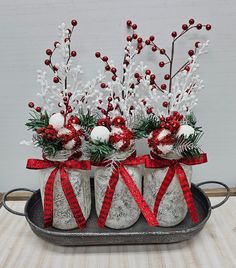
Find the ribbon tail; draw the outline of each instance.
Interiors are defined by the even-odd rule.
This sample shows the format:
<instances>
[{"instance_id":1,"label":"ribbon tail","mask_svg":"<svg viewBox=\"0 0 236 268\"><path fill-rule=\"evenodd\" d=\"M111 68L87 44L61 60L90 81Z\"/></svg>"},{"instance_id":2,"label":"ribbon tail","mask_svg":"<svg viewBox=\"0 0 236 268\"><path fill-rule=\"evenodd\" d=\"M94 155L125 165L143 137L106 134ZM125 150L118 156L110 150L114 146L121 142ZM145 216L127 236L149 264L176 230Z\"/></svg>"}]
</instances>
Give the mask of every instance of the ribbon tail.
<instances>
[{"instance_id":1,"label":"ribbon tail","mask_svg":"<svg viewBox=\"0 0 236 268\"><path fill-rule=\"evenodd\" d=\"M76 197L72 186L70 182L68 174L65 170L64 168L60 168L61 185L66 198L74 217L77 224L80 229L83 229L86 225L86 221L83 214L80 206Z\"/></svg>"},{"instance_id":2,"label":"ribbon tail","mask_svg":"<svg viewBox=\"0 0 236 268\"><path fill-rule=\"evenodd\" d=\"M116 167L113 171L108 184L105 194L102 206L98 220L98 226L102 228L105 226L105 223L110 209L113 198L113 197L115 190L119 177L118 169Z\"/></svg>"},{"instance_id":3,"label":"ribbon tail","mask_svg":"<svg viewBox=\"0 0 236 268\"><path fill-rule=\"evenodd\" d=\"M180 183L183 193L188 209L192 220L194 223L198 223L199 222L199 218L193 198L191 190L189 186L187 178L185 173L183 169L179 163L176 167L176 173Z\"/></svg>"},{"instance_id":4,"label":"ribbon tail","mask_svg":"<svg viewBox=\"0 0 236 268\"><path fill-rule=\"evenodd\" d=\"M54 184L57 172L58 172L58 168L55 168L50 174L45 186L44 195L44 227L46 228L52 226L53 220L53 192Z\"/></svg>"},{"instance_id":5,"label":"ribbon tail","mask_svg":"<svg viewBox=\"0 0 236 268\"><path fill-rule=\"evenodd\" d=\"M147 221L148 225L152 226L156 226L159 225L155 216L144 199L140 191L130 175L129 174L123 165L121 163L120 168L120 173L127 187L137 204L143 215Z\"/></svg>"},{"instance_id":6,"label":"ribbon tail","mask_svg":"<svg viewBox=\"0 0 236 268\"><path fill-rule=\"evenodd\" d=\"M162 183L156 196L154 207L154 214L156 218L157 216L160 203L168 188L174 176L175 172L175 168L172 166L171 165L168 169L168 170Z\"/></svg>"}]
</instances>

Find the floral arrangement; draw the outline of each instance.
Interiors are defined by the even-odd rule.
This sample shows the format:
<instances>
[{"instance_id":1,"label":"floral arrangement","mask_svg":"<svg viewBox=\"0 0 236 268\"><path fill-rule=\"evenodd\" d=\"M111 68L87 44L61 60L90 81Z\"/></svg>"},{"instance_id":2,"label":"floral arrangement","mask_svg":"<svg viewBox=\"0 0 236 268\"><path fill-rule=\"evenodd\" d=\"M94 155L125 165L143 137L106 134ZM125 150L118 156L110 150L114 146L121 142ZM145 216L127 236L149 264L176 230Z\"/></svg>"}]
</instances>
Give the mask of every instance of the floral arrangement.
<instances>
[{"instance_id":1,"label":"floral arrangement","mask_svg":"<svg viewBox=\"0 0 236 268\"><path fill-rule=\"evenodd\" d=\"M86 105L85 97L90 91L91 97L93 96L93 90L99 78L84 85L79 78L83 72L80 65L74 65L74 60L77 56L77 52L73 50L71 45L73 32L77 24L77 20L71 20L71 28L66 28L65 22L58 26L60 41L55 41L53 45L53 49L46 49L47 60L43 61L53 74L52 81L48 81L47 75L46 71L39 70L37 80L41 86L41 91L37 94L41 99L41 106L36 106L34 102L30 101L28 105L31 110L30 117L26 125L30 130L34 131L33 142L36 147L41 147L45 155L52 157L58 152L62 150L74 155L77 153L79 157L82 153L81 146L86 142L89 129L96 123L95 117L90 114L90 111L84 112Z\"/></svg>"},{"instance_id":2,"label":"floral arrangement","mask_svg":"<svg viewBox=\"0 0 236 268\"><path fill-rule=\"evenodd\" d=\"M171 51L169 54L166 49L157 45L155 36L153 34L146 40L137 34L137 25L130 20L127 21L127 27L132 31L131 35L127 36L127 43L124 52L122 77L118 76L117 69L107 56L103 56L99 51L94 55L104 63L104 72L98 85L98 98L91 100L91 108L93 113L98 112L102 118L97 122L98 127L94 128L91 134L91 142L88 150L93 161L100 161L115 152L120 151L127 152L134 145L134 139L148 137L148 145L154 153L163 155L173 152L180 156L190 157L199 155L201 151L198 143L203 134L202 128L197 126L196 118L193 113L193 109L197 103L197 94L203 87L203 82L197 73L199 66L198 60L200 55L205 54L209 41L203 43L196 41L193 48L187 52L188 57L185 62L175 69L175 48L177 41L191 30L211 29L211 25L207 24L195 23L194 19L190 19L188 24L183 24L181 32L178 34L175 30L171 34ZM154 53L158 53L163 58L158 63L159 68L163 69L168 68L167 72L163 75L164 83L158 83L162 80L142 62L137 65L134 61L138 54L144 51L145 47L151 49Z\"/></svg>"},{"instance_id":3,"label":"floral arrangement","mask_svg":"<svg viewBox=\"0 0 236 268\"><path fill-rule=\"evenodd\" d=\"M197 94L203 87L203 82L197 72L199 67L198 59L200 55L205 54L209 41L203 43L196 41L193 49L188 50L187 54L188 56L185 62L178 67L175 67L175 60L176 44L179 39L186 35L189 31L202 29L211 30L211 24L204 25L200 23L195 23L194 19L190 19L188 24L182 24L182 29L179 34L175 30L171 34L171 50L169 54L166 49L157 45L155 36L151 35L145 42L137 39L141 47L145 46L149 48L155 53L159 53L162 58L158 63L159 68L168 70L163 74L164 82L160 84L161 78L145 66L145 70L142 70L142 73L136 73L135 76L140 84L140 88L145 95L137 101L143 104L142 108L144 116L137 123L134 128L139 137L148 137L148 145L155 154L164 155L173 152L179 156L192 157L200 155L201 150L198 143L203 133L202 128L197 126L196 118L193 113L193 109L197 104ZM132 28L132 23L128 20L127 25ZM133 41L134 37L129 40ZM158 73L162 72L158 69Z\"/></svg>"}]
</instances>

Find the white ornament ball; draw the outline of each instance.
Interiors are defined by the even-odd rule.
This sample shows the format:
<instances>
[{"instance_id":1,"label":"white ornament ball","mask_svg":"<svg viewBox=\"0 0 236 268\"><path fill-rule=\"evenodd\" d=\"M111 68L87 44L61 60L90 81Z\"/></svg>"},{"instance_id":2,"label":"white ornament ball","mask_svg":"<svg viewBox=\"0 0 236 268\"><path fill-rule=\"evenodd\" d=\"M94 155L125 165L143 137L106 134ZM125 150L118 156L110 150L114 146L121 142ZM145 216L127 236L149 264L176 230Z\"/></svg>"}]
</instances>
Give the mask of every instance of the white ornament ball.
<instances>
[{"instance_id":1,"label":"white ornament ball","mask_svg":"<svg viewBox=\"0 0 236 268\"><path fill-rule=\"evenodd\" d=\"M53 128L57 130L61 129L64 125L64 116L60 113L56 113L52 115L49 120L49 124L53 126Z\"/></svg>"},{"instance_id":2,"label":"white ornament ball","mask_svg":"<svg viewBox=\"0 0 236 268\"><path fill-rule=\"evenodd\" d=\"M109 141L110 133L109 129L103 126L96 126L96 128L95 126L91 132L90 137L92 141L93 142L95 143L96 141L107 142Z\"/></svg>"},{"instance_id":3,"label":"white ornament ball","mask_svg":"<svg viewBox=\"0 0 236 268\"><path fill-rule=\"evenodd\" d=\"M180 137L182 135L186 138L187 138L191 135L194 134L195 131L194 128L188 125L181 125L178 130L176 134L177 137Z\"/></svg>"}]
</instances>

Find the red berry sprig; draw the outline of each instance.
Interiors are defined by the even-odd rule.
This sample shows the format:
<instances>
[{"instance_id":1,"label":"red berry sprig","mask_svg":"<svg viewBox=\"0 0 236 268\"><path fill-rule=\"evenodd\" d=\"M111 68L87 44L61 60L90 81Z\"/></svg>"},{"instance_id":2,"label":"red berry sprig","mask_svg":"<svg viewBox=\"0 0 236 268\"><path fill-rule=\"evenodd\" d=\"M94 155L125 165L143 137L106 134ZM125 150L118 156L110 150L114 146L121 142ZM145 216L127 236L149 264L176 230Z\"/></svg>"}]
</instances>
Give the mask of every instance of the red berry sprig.
<instances>
[{"instance_id":1,"label":"red berry sprig","mask_svg":"<svg viewBox=\"0 0 236 268\"><path fill-rule=\"evenodd\" d=\"M56 75L53 79L53 82L57 84L57 83L61 83L61 79L57 73L58 69L52 62L52 57L60 42L56 41L54 41L53 45L53 49L48 48L45 52L49 57L50 58L45 59L44 64L45 62L45 65L50 67L51 69ZM68 63L71 57L75 57L77 56L77 52L75 50L71 51L71 49L70 44L72 35L74 28L78 24L77 20L73 19L71 22L72 27L70 30L69 28L67 29L68 33L68 37L65 38L64 43L69 42L68 47L69 51L69 55L67 60L67 64ZM67 86L67 77L66 80L65 86Z\"/></svg>"}]
</instances>

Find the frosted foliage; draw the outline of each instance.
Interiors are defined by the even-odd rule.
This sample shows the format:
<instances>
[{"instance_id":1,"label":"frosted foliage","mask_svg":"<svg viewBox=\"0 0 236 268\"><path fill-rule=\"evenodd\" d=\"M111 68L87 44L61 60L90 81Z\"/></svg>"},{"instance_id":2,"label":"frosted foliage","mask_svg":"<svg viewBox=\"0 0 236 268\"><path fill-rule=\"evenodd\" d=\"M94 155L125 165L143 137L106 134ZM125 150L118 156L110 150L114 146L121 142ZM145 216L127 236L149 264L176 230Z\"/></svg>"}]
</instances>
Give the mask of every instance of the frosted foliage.
<instances>
[{"instance_id":1,"label":"frosted foliage","mask_svg":"<svg viewBox=\"0 0 236 268\"><path fill-rule=\"evenodd\" d=\"M144 99L146 102L146 107L141 106L139 107L143 107L143 113L147 107L152 107L153 112L157 115L161 115L166 116L173 111L177 111L182 114L185 115L189 114L197 104L198 100L197 95L200 90L204 87L203 82L198 74L198 70L199 66L198 59L200 55L206 53L206 48L208 45L209 41L206 42L199 45L199 49L197 49L196 54L188 59L189 63L190 70L188 72L184 69L179 72L172 80L172 85L170 94L168 89L162 91L157 88L150 88L150 76L145 76L141 79L140 84L136 93L139 97L138 102L139 104ZM169 110L163 107L162 105L165 100L169 103ZM144 72L147 67L142 65L142 72Z\"/></svg>"},{"instance_id":2,"label":"frosted foliage","mask_svg":"<svg viewBox=\"0 0 236 268\"><path fill-rule=\"evenodd\" d=\"M56 46L55 51L55 55L57 52L57 58L58 62L53 65L57 68L54 71L50 70L50 75L44 70L37 70L37 80L41 87L40 91L37 95L42 99L42 105L44 109L50 113L58 111L63 104L62 96L61 92L63 89L64 93L73 92L70 103L72 109L76 107L83 108L88 108L88 104L85 99L89 97L94 98L96 94L95 89L96 85L100 82L103 76L99 74L92 80L86 83L82 82L82 77L83 71L80 65L75 65L73 57L69 57L71 50L71 41L69 37L68 39L69 32L64 22L62 24L58 26L59 34L59 40ZM57 84L53 83L52 73L54 77L59 77L61 81ZM54 54L53 52L52 61L54 58ZM48 80L48 75L50 80Z\"/></svg>"}]
</instances>

